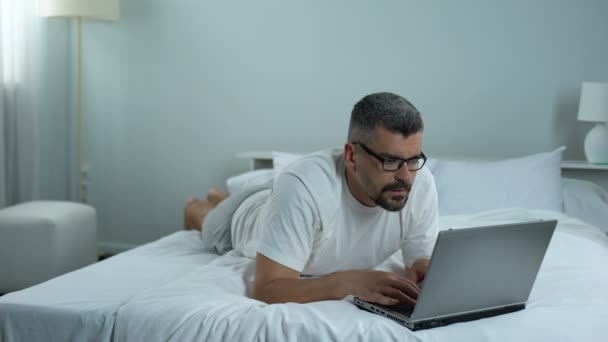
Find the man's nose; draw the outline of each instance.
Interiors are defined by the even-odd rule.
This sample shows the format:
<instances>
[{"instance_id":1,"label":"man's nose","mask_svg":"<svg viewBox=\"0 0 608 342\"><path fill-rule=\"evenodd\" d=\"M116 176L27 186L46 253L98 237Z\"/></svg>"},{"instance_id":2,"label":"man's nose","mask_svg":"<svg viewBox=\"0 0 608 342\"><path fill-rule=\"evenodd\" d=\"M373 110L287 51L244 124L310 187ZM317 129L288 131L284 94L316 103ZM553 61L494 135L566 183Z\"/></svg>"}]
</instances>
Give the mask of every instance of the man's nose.
<instances>
[{"instance_id":1,"label":"man's nose","mask_svg":"<svg viewBox=\"0 0 608 342\"><path fill-rule=\"evenodd\" d=\"M408 183L408 184L411 183L412 177L412 172L408 170L407 164L404 163L400 169L395 172L395 178L396 180Z\"/></svg>"}]
</instances>

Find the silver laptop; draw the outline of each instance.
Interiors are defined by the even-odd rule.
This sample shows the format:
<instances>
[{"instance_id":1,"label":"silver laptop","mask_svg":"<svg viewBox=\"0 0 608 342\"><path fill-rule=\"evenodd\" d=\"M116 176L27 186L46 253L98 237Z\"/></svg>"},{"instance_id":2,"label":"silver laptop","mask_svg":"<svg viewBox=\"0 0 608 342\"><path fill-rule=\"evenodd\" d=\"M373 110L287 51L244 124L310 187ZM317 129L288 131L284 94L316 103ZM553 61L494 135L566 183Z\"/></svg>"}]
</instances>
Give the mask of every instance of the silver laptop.
<instances>
[{"instance_id":1,"label":"silver laptop","mask_svg":"<svg viewBox=\"0 0 608 342\"><path fill-rule=\"evenodd\" d=\"M415 306L400 305L388 306L367 302L355 297L353 302L360 308L389 318L413 330L425 329L499 315L524 309L546 251L556 226L557 220L548 220L443 231L439 233L424 282Z\"/></svg>"}]
</instances>

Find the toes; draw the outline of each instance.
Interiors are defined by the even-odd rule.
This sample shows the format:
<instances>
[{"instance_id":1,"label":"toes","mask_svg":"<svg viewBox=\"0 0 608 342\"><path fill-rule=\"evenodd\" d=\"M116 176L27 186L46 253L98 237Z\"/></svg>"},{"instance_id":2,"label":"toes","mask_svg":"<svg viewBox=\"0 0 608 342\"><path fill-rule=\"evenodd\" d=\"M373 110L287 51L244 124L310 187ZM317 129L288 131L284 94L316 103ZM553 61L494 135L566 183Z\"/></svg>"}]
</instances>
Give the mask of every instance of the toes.
<instances>
[{"instance_id":1,"label":"toes","mask_svg":"<svg viewBox=\"0 0 608 342\"><path fill-rule=\"evenodd\" d=\"M207 193L207 199L217 197L220 192L217 188L213 187L215 188L210 188Z\"/></svg>"},{"instance_id":2,"label":"toes","mask_svg":"<svg viewBox=\"0 0 608 342\"><path fill-rule=\"evenodd\" d=\"M207 196L207 200L211 203L215 205L219 204L219 203L229 196L216 188L212 188L208 191Z\"/></svg>"},{"instance_id":3,"label":"toes","mask_svg":"<svg viewBox=\"0 0 608 342\"><path fill-rule=\"evenodd\" d=\"M215 188L211 188L207 193L207 201L215 205L219 203L220 199L218 195L219 195L219 191Z\"/></svg>"}]
</instances>

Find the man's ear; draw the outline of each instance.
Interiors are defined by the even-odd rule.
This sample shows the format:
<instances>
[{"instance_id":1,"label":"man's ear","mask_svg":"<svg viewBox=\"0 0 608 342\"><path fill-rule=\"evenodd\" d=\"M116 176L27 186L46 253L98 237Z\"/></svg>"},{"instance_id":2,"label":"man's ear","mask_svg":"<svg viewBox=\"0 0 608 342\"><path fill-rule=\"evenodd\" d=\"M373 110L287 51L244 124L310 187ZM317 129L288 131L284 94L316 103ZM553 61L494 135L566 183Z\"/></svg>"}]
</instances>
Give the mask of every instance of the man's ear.
<instances>
[{"instance_id":1,"label":"man's ear","mask_svg":"<svg viewBox=\"0 0 608 342\"><path fill-rule=\"evenodd\" d=\"M346 168L354 171L356 170L355 155L354 146L352 143L348 142L344 144L344 156Z\"/></svg>"}]
</instances>

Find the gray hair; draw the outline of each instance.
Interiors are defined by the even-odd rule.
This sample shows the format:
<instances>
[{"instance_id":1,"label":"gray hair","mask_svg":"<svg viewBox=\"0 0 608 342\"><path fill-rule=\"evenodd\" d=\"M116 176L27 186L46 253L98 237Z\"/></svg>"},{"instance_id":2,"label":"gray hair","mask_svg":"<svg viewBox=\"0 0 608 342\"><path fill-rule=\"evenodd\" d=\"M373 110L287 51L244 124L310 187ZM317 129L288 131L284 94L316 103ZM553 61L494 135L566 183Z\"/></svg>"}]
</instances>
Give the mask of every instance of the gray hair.
<instances>
[{"instance_id":1,"label":"gray hair","mask_svg":"<svg viewBox=\"0 0 608 342\"><path fill-rule=\"evenodd\" d=\"M348 135L348 142L359 141L364 143L368 143L372 137L375 128L379 125L390 131L401 134L405 137L423 131L423 121L418 110L406 99L398 95L386 92L367 95L356 103L352 111Z\"/></svg>"}]
</instances>

